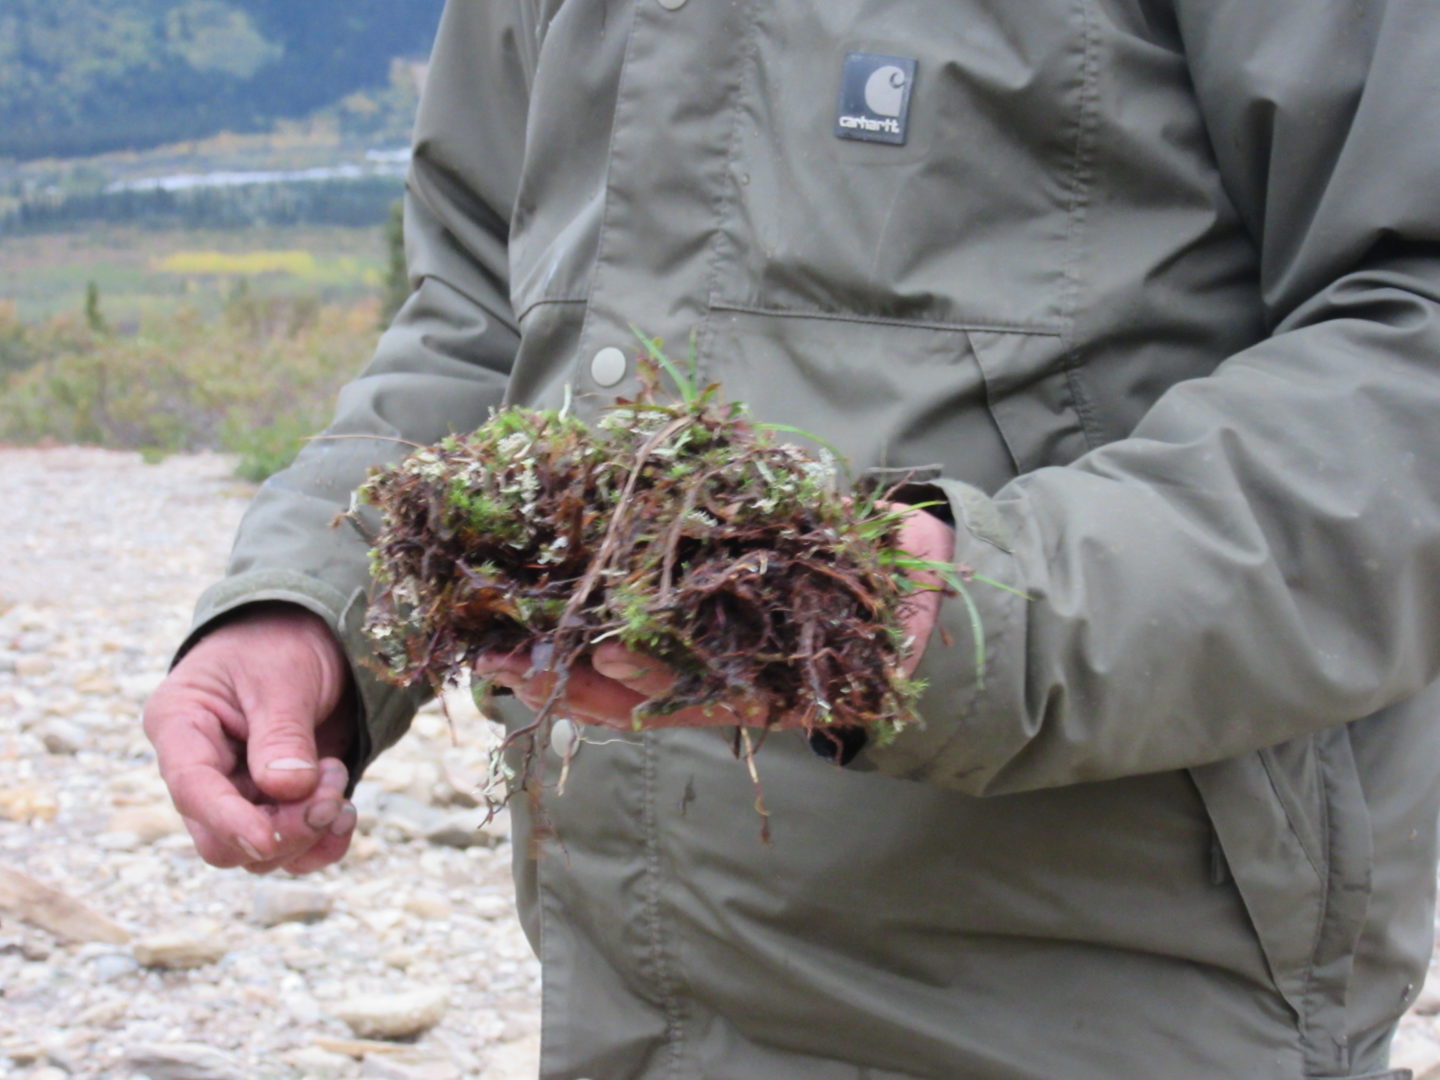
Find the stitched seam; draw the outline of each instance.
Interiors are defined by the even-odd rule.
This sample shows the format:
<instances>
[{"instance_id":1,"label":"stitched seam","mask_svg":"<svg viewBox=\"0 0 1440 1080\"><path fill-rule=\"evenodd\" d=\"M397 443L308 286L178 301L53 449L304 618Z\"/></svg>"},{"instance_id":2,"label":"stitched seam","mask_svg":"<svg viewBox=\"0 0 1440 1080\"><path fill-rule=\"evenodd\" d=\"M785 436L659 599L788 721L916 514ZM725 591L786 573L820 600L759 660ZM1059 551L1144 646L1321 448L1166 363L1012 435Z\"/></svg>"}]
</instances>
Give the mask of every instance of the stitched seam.
<instances>
[{"instance_id":1,"label":"stitched seam","mask_svg":"<svg viewBox=\"0 0 1440 1080\"><path fill-rule=\"evenodd\" d=\"M1300 827L1292 815L1286 798L1282 795L1266 751L1262 751L1257 755L1268 780L1277 804L1284 815L1288 827L1317 877L1323 883L1327 874L1318 861L1324 850L1325 838L1324 827L1322 822L1322 834L1319 840L1320 850L1313 853L1302 838Z\"/></svg>"},{"instance_id":2,"label":"stitched seam","mask_svg":"<svg viewBox=\"0 0 1440 1080\"><path fill-rule=\"evenodd\" d=\"M683 1064L683 1030L684 1012L676 993L676 981L664 943L663 922L661 911L661 864L656 806L656 753L655 736L648 734L643 738L642 799L642 818L645 840L645 861L649 887L645 906L650 939L650 952L654 981L660 997L665 1020L665 1038L671 1067L678 1075Z\"/></svg>"},{"instance_id":3,"label":"stitched seam","mask_svg":"<svg viewBox=\"0 0 1440 1080\"><path fill-rule=\"evenodd\" d=\"M749 73L755 71L759 34L756 0L749 0L744 17L745 37L739 57L739 69L734 86L734 110L723 172L714 197L713 244L704 292L707 298L707 309L696 337L696 363L702 374L705 370L705 358L713 350L715 330L711 316L718 307L716 300L721 275L722 249L728 242L724 229L726 208L731 199L735 166L737 162Z\"/></svg>"},{"instance_id":4,"label":"stitched seam","mask_svg":"<svg viewBox=\"0 0 1440 1080\"><path fill-rule=\"evenodd\" d=\"M1302 1047L1308 1059L1312 1050L1319 1054L1322 1049L1314 1044L1316 1035L1324 1035L1323 1031L1317 1032L1312 1029L1314 1006L1312 998L1315 984L1315 969L1320 945L1328 921L1329 897L1331 885L1329 870L1321 876L1319 909L1315 933L1311 943L1300 998L1302 1011L1300 1020ZM1321 819L1322 850L1329 852L1330 819L1330 800L1327 783Z\"/></svg>"},{"instance_id":5,"label":"stitched seam","mask_svg":"<svg viewBox=\"0 0 1440 1080\"><path fill-rule=\"evenodd\" d=\"M1061 305L1072 345L1066 354L1065 371L1074 410L1080 421L1081 433L1088 447L1093 448L1105 441L1093 407L1081 387L1078 370L1081 360L1073 335L1075 314L1079 306L1081 287L1080 274L1081 252L1094 174L1094 140L1098 124L1099 32L1089 0L1076 0L1073 8L1081 29L1080 89L1073 127L1073 153L1068 188L1066 244L1068 249L1063 269L1065 284Z\"/></svg>"},{"instance_id":6,"label":"stitched seam","mask_svg":"<svg viewBox=\"0 0 1440 1080\"><path fill-rule=\"evenodd\" d=\"M550 305L582 305L587 303L586 298L543 298L533 301L516 314L516 322L523 321L531 312L540 307Z\"/></svg>"},{"instance_id":7,"label":"stitched seam","mask_svg":"<svg viewBox=\"0 0 1440 1080\"><path fill-rule=\"evenodd\" d=\"M624 55L622 59L613 120L606 156L606 163L603 187L605 204L596 243L596 252L584 302L586 307L578 339L580 346L574 359L577 364L584 351L583 346L594 324L594 308L592 303L605 261L607 245L611 232L611 213L613 206L610 198L617 146L621 127L622 102L626 95L626 76L632 69L632 60L639 32L640 14L637 3L635 12L631 16Z\"/></svg>"},{"instance_id":8,"label":"stitched seam","mask_svg":"<svg viewBox=\"0 0 1440 1080\"><path fill-rule=\"evenodd\" d=\"M1063 337L1063 328L1057 325L988 323L978 322L949 322L934 320L914 320L811 310L799 310L746 305L721 301L712 301L712 310L786 318L816 319L852 323L945 331L980 331L1054 337Z\"/></svg>"}]
</instances>

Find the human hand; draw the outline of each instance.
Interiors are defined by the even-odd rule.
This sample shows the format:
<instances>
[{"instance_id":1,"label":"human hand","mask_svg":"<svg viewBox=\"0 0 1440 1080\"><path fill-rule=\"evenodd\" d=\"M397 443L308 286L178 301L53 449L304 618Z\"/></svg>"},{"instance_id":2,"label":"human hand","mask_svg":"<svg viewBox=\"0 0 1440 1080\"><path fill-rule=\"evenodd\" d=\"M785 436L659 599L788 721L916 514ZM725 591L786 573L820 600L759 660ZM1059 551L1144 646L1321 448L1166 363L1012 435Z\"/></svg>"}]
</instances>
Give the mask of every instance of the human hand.
<instances>
[{"instance_id":1,"label":"human hand","mask_svg":"<svg viewBox=\"0 0 1440 1080\"><path fill-rule=\"evenodd\" d=\"M144 709L144 729L156 750L161 774L202 858L218 867L240 866L257 874L279 868L305 874L339 860L348 848L356 820L355 808L343 797L348 778L342 758L353 736L353 688L343 651L324 621L294 604L260 603L201 637L151 696Z\"/></svg>"},{"instance_id":2,"label":"human hand","mask_svg":"<svg viewBox=\"0 0 1440 1080\"><path fill-rule=\"evenodd\" d=\"M631 730L635 709L669 692L677 675L660 661L613 642L602 643L592 655L574 662L553 708L557 715L620 730ZM801 719L795 716L772 716L771 704L759 695L740 697L716 706L694 706L646 719L646 727L751 726L800 727ZM555 671L532 671L533 661L528 649L504 654L492 653L476 659L475 674L509 688L531 709L541 709L553 693L558 676ZM917 592L905 604L904 625L913 644L902 666L907 677L918 667L937 620L942 594L940 577L930 572L914 572L911 579L930 587ZM922 510L912 509L905 515L897 546L919 559L949 564L954 556L954 529Z\"/></svg>"}]
</instances>

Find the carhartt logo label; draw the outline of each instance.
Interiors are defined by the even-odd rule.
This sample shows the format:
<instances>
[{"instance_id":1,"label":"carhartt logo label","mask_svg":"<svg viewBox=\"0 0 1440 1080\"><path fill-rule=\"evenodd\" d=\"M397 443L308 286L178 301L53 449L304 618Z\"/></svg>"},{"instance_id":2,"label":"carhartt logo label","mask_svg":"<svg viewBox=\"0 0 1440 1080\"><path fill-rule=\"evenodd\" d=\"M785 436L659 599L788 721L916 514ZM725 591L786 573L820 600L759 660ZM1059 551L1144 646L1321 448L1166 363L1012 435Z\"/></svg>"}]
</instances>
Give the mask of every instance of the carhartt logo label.
<instances>
[{"instance_id":1,"label":"carhartt logo label","mask_svg":"<svg viewBox=\"0 0 1440 1080\"><path fill-rule=\"evenodd\" d=\"M905 144L908 127L908 114L917 65L916 59L855 52L846 55L843 66L835 134L842 138L880 142L898 145Z\"/></svg>"}]
</instances>

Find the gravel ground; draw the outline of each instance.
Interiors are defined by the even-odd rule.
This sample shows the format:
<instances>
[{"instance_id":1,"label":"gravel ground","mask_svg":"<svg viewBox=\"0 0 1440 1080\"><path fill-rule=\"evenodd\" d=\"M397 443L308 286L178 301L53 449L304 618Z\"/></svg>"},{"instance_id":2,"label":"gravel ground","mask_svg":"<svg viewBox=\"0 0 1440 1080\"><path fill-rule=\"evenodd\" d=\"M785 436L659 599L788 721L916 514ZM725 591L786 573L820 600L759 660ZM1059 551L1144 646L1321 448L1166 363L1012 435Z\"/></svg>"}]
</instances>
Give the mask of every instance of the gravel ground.
<instances>
[{"instance_id":1,"label":"gravel ground","mask_svg":"<svg viewBox=\"0 0 1440 1080\"><path fill-rule=\"evenodd\" d=\"M350 1077L408 1080L531 1080L537 1072L539 974L513 915L509 845L503 819L479 830L472 796L492 731L462 702L456 702L457 741L436 709L422 712L409 738L374 766L357 793L362 830L344 864L302 879L258 878L208 867L196 857L165 796L139 724L140 705L161 677L197 593L220 572L229 540L252 489L230 478L231 460L215 455L175 457L151 466L132 454L62 448L0 451L7 506L0 528L0 932L0 1076L44 1080L249 1080ZM1417 1080L1440 1079L1439 964L1396 1040L1394 1065L1413 1069Z\"/></svg>"},{"instance_id":2,"label":"gravel ground","mask_svg":"<svg viewBox=\"0 0 1440 1080\"><path fill-rule=\"evenodd\" d=\"M343 865L300 879L215 870L198 859L167 801L138 720L143 701L162 676L198 591L217 576L251 487L231 479L232 460L212 455L175 457L151 466L134 454L62 448L0 451L7 505L0 535L0 1030L0 1076L55 1080L66 1077L245 1080L298 1077L535 1078L538 1053L539 970L513 916L509 842L503 820L479 830L472 794L491 730L473 711L458 718L458 746L437 710L422 712L409 739L372 769L357 794L362 830Z\"/></svg>"}]
</instances>

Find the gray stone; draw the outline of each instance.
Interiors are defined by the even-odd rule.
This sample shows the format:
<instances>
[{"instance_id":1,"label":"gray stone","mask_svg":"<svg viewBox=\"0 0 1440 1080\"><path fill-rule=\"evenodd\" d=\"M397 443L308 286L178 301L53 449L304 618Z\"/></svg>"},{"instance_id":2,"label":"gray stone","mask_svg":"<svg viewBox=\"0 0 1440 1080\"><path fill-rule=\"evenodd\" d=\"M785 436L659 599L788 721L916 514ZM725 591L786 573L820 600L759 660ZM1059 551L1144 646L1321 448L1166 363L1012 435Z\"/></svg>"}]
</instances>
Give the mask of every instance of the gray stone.
<instances>
[{"instance_id":1,"label":"gray stone","mask_svg":"<svg viewBox=\"0 0 1440 1080\"><path fill-rule=\"evenodd\" d=\"M109 982L132 974L139 970L140 965L134 957L128 954L111 952L96 957L89 963L89 971L100 981Z\"/></svg>"},{"instance_id":2,"label":"gray stone","mask_svg":"<svg viewBox=\"0 0 1440 1080\"><path fill-rule=\"evenodd\" d=\"M56 718L45 721L39 728L37 733L48 753L56 755L73 756L86 746L87 738L85 730L79 725L71 721Z\"/></svg>"},{"instance_id":3,"label":"gray stone","mask_svg":"<svg viewBox=\"0 0 1440 1080\"><path fill-rule=\"evenodd\" d=\"M424 838L440 825L444 816L425 803L408 795L398 794L387 794L379 799L379 831L383 837L404 841Z\"/></svg>"},{"instance_id":4,"label":"gray stone","mask_svg":"<svg viewBox=\"0 0 1440 1080\"><path fill-rule=\"evenodd\" d=\"M484 828L488 818L488 812L482 809L476 809L447 814L437 819L425 833L425 839L434 844L461 849L480 846L493 848L499 840Z\"/></svg>"}]
</instances>

